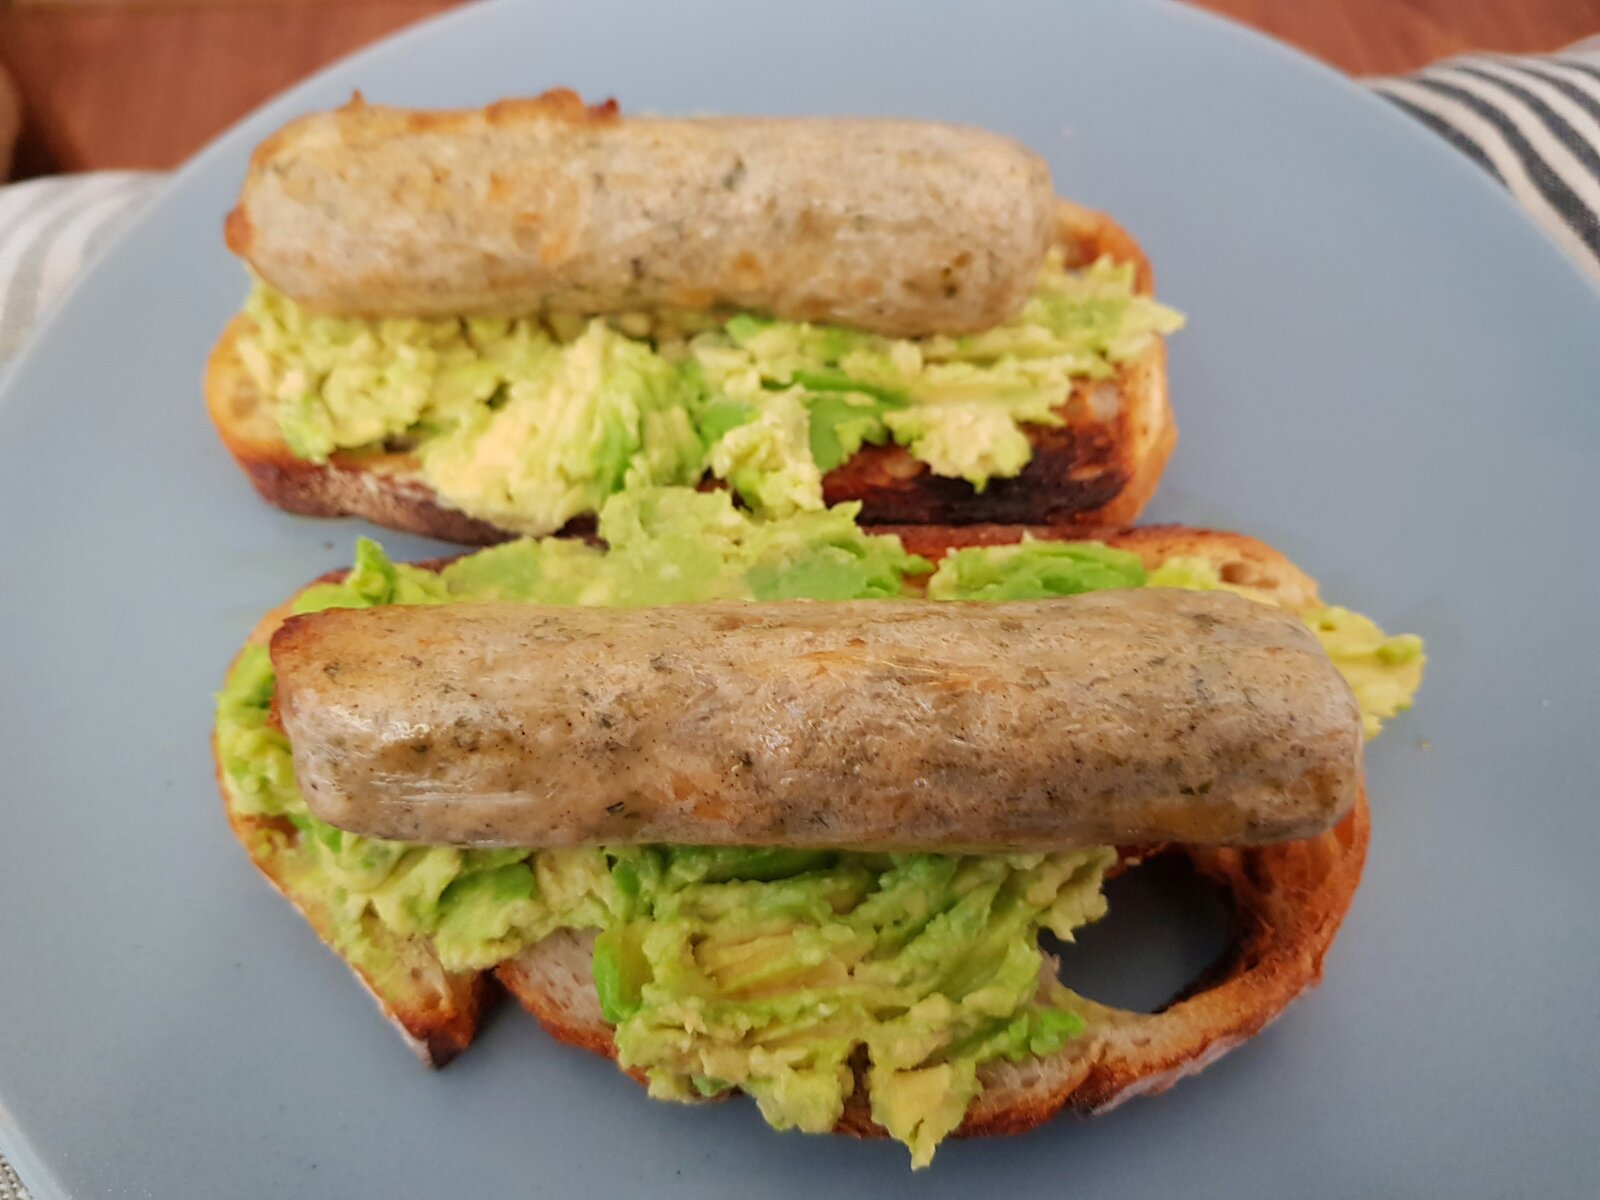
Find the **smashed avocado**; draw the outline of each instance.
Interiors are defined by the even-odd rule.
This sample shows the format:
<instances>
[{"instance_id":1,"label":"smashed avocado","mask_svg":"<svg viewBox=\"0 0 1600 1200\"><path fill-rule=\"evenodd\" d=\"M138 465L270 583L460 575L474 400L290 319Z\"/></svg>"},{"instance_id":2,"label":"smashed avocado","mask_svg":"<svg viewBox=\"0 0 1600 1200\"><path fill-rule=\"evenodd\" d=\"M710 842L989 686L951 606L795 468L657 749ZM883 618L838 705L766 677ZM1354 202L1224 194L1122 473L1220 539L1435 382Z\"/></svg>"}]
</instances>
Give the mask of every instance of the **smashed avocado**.
<instances>
[{"instance_id":1,"label":"smashed avocado","mask_svg":"<svg viewBox=\"0 0 1600 1200\"><path fill-rule=\"evenodd\" d=\"M596 944L593 972L607 1019L615 1023L620 1065L646 1070L652 1095L685 1101L738 1088L752 1095L773 1127L825 1133L838 1122L855 1083L850 1060L864 1047L873 1118L910 1149L914 1166L926 1165L939 1142L958 1126L979 1087L979 1064L1053 1053L1086 1029L1071 993L1052 979L1042 983L1041 929L1070 941L1074 929L1105 914L1101 877L1117 856L1110 847L1032 856L909 855L645 847L615 850L612 871L626 902Z\"/></svg>"},{"instance_id":2,"label":"smashed avocado","mask_svg":"<svg viewBox=\"0 0 1600 1200\"><path fill-rule=\"evenodd\" d=\"M1053 1053L1088 1031L1082 1004L1042 966L1041 931L1064 937L1105 913L1100 879L1115 855L1105 847L1046 855L954 855L656 846L561 850L466 850L387 842L344 833L312 817L295 785L288 741L268 723L275 680L265 646L242 653L218 698L217 735L228 803L236 815L281 818L294 835L264 834L251 853L272 858L294 899L330 912L322 933L353 965L370 970L386 953L382 938L422 939L448 970L493 967L559 928L597 930L593 980L624 1066L645 1073L653 1095L688 1101L738 1088L752 1095L776 1128L831 1129L854 1087L853 1065L863 1053L874 1117L924 1166L981 1089L983 1064ZM562 539L521 540L468 555L436 572L391 562L374 542L362 540L349 576L302 592L294 610L497 599L550 604L631 605L732 598L837 600L897 596L924 578L934 600L1022 599L1132 586L1230 587L1204 559L1173 559L1148 571L1138 556L1096 543L1030 542L950 553L934 571L892 537L862 532L849 505L758 522L724 494L663 487L625 492L605 502L599 524L607 549ZM1410 704L1424 659L1415 637L1388 637L1357 613L1322 608L1303 614L1354 686L1370 729Z\"/></svg>"},{"instance_id":3,"label":"smashed avocado","mask_svg":"<svg viewBox=\"0 0 1600 1200\"><path fill-rule=\"evenodd\" d=\"M687 313L625 314L608 318L369 320L311 314L265 284L256 284L244 308L253 328L238 341L240 360L270 402L281 433L294 455L322 463L337 451L408 450L416 456L423 477L440 497L472 516L524 534L543 535L598 509L612 495L655 486L696 483L707 474L726 481L750 510L772 517L822 508L822 477L868 444L898 443L940 475L965 479L981 490L990 478L1015 476L1032 457L1024 426L1060 424L1056 410L1077 378L1104 378L1183 324L1179 314L1134 291L1134 268L1105 260L1071 271L1053 250L1022 313L999 327L970 336L905 339L742 314L721 319Z\"/></svg>"}]
</instances>

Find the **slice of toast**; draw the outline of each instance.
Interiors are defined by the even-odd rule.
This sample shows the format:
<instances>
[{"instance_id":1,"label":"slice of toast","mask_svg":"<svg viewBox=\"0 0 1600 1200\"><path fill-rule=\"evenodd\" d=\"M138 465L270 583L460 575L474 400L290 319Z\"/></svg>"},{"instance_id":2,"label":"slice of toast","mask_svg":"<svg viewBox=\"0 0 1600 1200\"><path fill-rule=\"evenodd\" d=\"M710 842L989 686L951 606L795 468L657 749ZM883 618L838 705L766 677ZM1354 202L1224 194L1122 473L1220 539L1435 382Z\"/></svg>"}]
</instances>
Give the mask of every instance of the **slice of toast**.
<instances>
[{"instance_id":1,"label":"slice of toast","mask_svg":"<svg viewBox=\"0 0 1600 1200\"><path fill-rule=\"evenodd\" d=\"M1057 411L1064 425L1026 427L1034 456L1016 478L992 480L981 494L964 480L939 477L901 446L868 446L823 478L826 503L860 501L862 524L952 524L1029 521L1078 530L1121 526L1134 520L1152 495L1177 438L1167 394L1165 345L1158 339L1148 353L1122 365L1110 380L1080 380ZM414 454L369 450L338 452L324 465L299 459L288 449L269 405L238 359L237 342L251 327L242 314L227 326L208 363L204 386L207 408L223 442L264 500L287 511L310 516L360 516L387 527L468 544L491 544L513 535L450 506L426 484ZM1148 296L1154 287L1151 267L1134 239L1106 215L1061 200L1057 228L1068 266L1085 266L1103 255L1135 267L1135 289ZM591 528L592 518L579 518L568 529Z\"/></svg>"},{"instance_id":2,"label":"slice of toast","mask_svg":"<svg viewBox=\"0 0 1600 1200\"><path fill-rule=\"evenodd\" d=\"M1233 944L1208 975L1158 1014L1136 1014L1089 1003L1090 1031L1055 1055L1018 1064L999 1061L983 1068L984 1091L971 1103L961 1135L1021 1132L1059 1111L1099 1112L1135 1094L1162 1091L1259 1031L1320 978L1323 961L1359 881L1367 846L1368 818L1365 797L1338 827L1315 838L1272 846L1225 849L1176 848L1125 857L1124 866L1157 852L1183 853L1198 871L1222 885L1235 903ZM384 1012L428 1062L440 1064L471 1041L491 986L487 974L446 973L425 941L385 936L396 967L379 971L351 963ZM590 973L592 935L565 931L552 936L495 969L494 976L555 1038L614 1058L611 1028L602 1020ZM1209 559L1227 582L1253 587L1288 608L1302 612L1319 604L1315 581L1271 547L1242 535L1172 526L1099 533L1108 544L1138 553L1151 568L1176 555ZM229 809L230 822L257 866L331 944L325 913L288 870L297 833L287 822L240 816ZM918 527L903 531L909 549L933 559L962 546L1015 542L1026 532L1020 527L981 526L961 529ZM871 1119L864 1091L858 1089L836 1131L858 1136L883 1136ZM261 620L250 641L264 641L288 613L288 603ZM1040 527L1034 536L1064 538L1063 530Z\"/></svg>"}]
</instances>

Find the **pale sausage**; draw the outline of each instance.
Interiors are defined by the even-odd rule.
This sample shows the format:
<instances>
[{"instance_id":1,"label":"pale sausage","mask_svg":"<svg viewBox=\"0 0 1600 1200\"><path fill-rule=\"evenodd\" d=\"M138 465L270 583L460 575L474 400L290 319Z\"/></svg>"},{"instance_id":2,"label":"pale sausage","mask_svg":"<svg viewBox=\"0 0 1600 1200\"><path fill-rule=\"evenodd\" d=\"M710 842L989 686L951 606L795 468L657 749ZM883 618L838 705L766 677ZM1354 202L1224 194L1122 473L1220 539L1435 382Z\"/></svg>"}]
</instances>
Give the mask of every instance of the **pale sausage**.
<instances>
[{"instance_id":1,"label":"pale sausage","mask_svg":"<svg viewBox=\"0 0 1600 1200\"><path fill-rule=\"evenodd\" d=\"M1023 851L1084 844L1245 843L1307 836L1330 826L1353 805L1360 783L1362 724L1352 692L1311 633L1292 613L1227 594L1144 588L1044 601L992 604L915 601L703 605L616 610L500 604L336 610L290 619L271 641L281 720L292 744L297 779L313 812L337 826L370 836L434 843L546 846L644 842Z\"/></svg>"},{"instance_id":2,"label":"pale sausage","mask_svg":"<svg viewBox=\"0 0 1600 1200\"><path fill-rule=\"evenodd\" d=\"M312 310L360 316L516 315L552 310L590 315L659 307L739 309L905 336L985 330L1018 313L1033 288L1057 219L1046 163L1011 139L969 127L891 119L620 118L612 105L588 109L569 91L467 112L420 112L361 104L295 121L257 149L227 229L228 244L267 281Z\"/></svg>"}]
</instances>

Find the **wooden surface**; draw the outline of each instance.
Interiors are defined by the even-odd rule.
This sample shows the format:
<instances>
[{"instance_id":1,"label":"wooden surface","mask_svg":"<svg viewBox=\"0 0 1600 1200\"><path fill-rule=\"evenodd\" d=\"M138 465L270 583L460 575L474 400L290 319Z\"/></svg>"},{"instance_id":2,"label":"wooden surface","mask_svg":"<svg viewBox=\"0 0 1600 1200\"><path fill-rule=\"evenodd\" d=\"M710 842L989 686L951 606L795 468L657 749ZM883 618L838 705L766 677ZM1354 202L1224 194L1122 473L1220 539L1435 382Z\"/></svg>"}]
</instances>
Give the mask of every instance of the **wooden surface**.
<instances>
[{"instance_id":1,"label":"wooden surface","mask_svg":"<svg viewBox=\"0 0 1600 1200\"><path fill-rule=\"evenodd\" d=\"M1600 0L1198 0L1199 5L1278 37L1356 76L1408 71L1440 58L1472 51L1533 52L1550 51L1600 32Z\"/></svg>"},{"instance_id":2,"label":"wooden surface","mask_svg":"<svg viewBox=\"0 0 1600 1200\"><path fill-rule=\"evenodd\" d=\"M5 179L10 171L17 136L20 124L20 99L4 67L0 65L0 180Z\"/></svg>"},{"instance_id":3,"label":"wooden surface","mask_svg":"<svg viewBox=\"0 0 1600 1200\"><path fill-rule=\"evenodd\" d=\"M25 124L17 164L19 174L107 167L168 167L178 163L251 108L323 64L404 25L452 6L455 0L0 0L0 60L11 68L24 98ZM1202 6L1251 24L1355 74L1393 73L1466 50L1546 51L1600 31L1600 0L1197 0Z\"/></svg>"},{"instance_id":4,"label":"wooden surface","mask_svg":"<svg viewBox=\"0 0 1600 1200\"><path fill-rule=\"evenodd\" d=\"M25 122L17 162L18 174L114 167L170 167L178 164L247 112L312 71L385 34L451 6L451 0L262 0L252 4L153 6L106 3L0 8L0 61L8 65L24 97Z\"/></svg>"}]
</instances>

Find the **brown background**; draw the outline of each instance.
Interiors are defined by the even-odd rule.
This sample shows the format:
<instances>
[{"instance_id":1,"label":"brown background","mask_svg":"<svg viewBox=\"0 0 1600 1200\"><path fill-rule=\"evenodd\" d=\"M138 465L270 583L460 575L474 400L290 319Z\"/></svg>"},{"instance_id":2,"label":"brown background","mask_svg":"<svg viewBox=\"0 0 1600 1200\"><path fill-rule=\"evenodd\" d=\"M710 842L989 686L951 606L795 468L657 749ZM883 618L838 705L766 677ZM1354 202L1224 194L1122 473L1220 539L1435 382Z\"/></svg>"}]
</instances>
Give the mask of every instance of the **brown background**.
<instances>
[{"instance_id":1,"label":"brown background","mask_svg":"<svg viewBox=\"0 0 1600 1200\"><path fill-rule=\"evenodd\" d=\"M17 166L19 174L107 167L171 167L254 106L321 65L386 33L451 6L458 0L0 0L0 60L10 68L23 95L25 121ZM1251 24L1355 74L1396 73L1446 55L1471 50L1535 51L1553 49L1600 30L1600 0L1197 0L1202 6Z\"/></svg>"}]
</instances>

